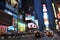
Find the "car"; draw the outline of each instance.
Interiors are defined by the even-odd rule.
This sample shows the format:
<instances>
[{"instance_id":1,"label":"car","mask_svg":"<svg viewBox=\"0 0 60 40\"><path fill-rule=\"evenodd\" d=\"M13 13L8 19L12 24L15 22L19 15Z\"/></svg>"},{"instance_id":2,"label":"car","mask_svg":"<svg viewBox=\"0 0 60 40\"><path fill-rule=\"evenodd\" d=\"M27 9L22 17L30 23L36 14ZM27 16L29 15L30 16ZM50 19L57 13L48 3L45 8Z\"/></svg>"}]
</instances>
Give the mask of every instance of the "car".
<instances>
[{"instance_id":1,"label":"car","mask_svg":"<svg viewBox=\"0 0 60 40\"><path fill-rule=\"evenodd\" d=\"M52 37L54 36L54 32L52 31L47 31L46 34L47 36Z\"/></svg>"},{"instance_id":2,"label":"car","mask_svg":"<svg viewBox=\"0 0 60 40\"><path fill-rule=\"evenodd\" d=\"M44 37L44 33L39 31L36 31L35 33L35 37L38 38Z\"/></svg>"},{"instance_id":3,"label":"car","mask_svg":"<svg viewBox=\"0 0 60 40\"><path fill-rule=\"evenodd\" d=\"M41 36L40 32L36 32L35 35L36 38L41 38Z\"/></svg>"}]
</instances>

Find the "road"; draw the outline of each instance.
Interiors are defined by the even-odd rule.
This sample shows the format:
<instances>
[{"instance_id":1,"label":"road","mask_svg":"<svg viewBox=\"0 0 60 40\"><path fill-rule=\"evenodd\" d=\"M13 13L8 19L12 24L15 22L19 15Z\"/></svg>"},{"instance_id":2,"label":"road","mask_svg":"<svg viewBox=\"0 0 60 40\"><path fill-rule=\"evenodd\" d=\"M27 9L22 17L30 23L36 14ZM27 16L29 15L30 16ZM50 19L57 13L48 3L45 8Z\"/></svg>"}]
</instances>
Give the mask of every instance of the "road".
<instances>
[{"instance_id":1,"label":"road","mask_svg":"<svg viewBox=\"0 0 60 40\"><path fill-rule=\"evenodd\" d=\"M52 37L48 37L47 35L43 35L45 36L41 38L35 38L34 35L30 35L18 36L16 38L12 38L6 39L7 38L3 39L0 39L1 40L60 40L59 36L56 34Z\"/></svg>"}]
</instances>

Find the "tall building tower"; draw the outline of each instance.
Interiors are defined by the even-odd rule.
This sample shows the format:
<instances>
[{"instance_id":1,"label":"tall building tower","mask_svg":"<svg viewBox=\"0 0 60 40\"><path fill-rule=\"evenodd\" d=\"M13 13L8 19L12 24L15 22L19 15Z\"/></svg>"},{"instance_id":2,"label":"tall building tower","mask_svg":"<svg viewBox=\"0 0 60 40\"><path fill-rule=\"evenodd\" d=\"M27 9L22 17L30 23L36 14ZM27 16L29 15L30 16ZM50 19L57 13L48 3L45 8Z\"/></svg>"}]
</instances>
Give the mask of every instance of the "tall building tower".
<instances>
[{"instance_id":1,"label":"tall building tower","mask_svg":"<svg viewBox=\"0 0 60 40\"><path fill-rule=\"evenodd\" d=\"M55 20L54 13L52 7L52 1L50 0L34 0L34 7L36 12L37 18L39 22L39 27L40 31L44 31L44 25L43 12L43 3L47 4L46 5L48 17L49 24L49 28L53 30L56 28L55 25Z\"/></svg>"},{"instance_id":2,"label":"tall building tower","mask_svg":"<svg viewBox=\"0 0 60 40\"><path fill-rule=\"evenodd\" d=\"M42 31L43 31L44 27L44 22L43 15L43 11L42 0L34 0L34 6L36 14L38 20L39 26L39 30Z\"/></svg>"},{"instance_id":3,"label":"tall building tower","mask_svg":"<svg viewBox=\"0 0 60 40\"><path fill-rule=\"evenodd\" d=\"M48 13L49 24L49 28L53 30L57 29L56 28L55 22L55 18L52 6L52 0L46 0L47 7Z\"/></svg>"}]
</instances>

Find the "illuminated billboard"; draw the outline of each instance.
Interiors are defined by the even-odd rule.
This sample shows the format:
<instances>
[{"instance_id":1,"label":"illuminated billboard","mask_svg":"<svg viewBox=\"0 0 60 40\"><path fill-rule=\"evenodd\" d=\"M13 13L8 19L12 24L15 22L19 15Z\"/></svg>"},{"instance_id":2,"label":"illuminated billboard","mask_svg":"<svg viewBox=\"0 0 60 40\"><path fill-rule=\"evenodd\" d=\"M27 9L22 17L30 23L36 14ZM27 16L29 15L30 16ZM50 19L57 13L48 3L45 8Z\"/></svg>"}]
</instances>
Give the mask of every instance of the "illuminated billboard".
<instances>
[{"instance_id":1,"label":"illuminated billboard","mask_svg":"<svg viewBox=\"0 0 60 40\"><path fill-rule=\"evenodd\" d=\"M47 12L46 6L47 5L43 4L43 12Z\"/></svg>"},{"instance_id":2,"label":"illuminated billboard","mask_svg":"<svg viewBox=\"0 0 60 40\"><path fill-rule=\"evenodd\" d=\"M8 26L7 31L17 31L17 27L13 26Z\"/></svg>"},{"instance_id":3,"label":"illuminated billboard","mask_svg":"<svg viewBox=\"0 0 60 40\"><path fill-rule=\"evenodd\" d=\"M46 5L44 3L43 6L43 12L44 16L43 14L44 22L44 24L47 25L49 25L48 17Z\"/></svg>"},{"instance_id":4,"label":"illuminated billboard","mask_svg":"<svg viewBox=\"0 0 60 40\"><path fill-rule=\"evenodd\" d=\"M9 25L8 30L14 30L14 26L10 26Z\"/></svg>"},{"instance_id":5,"label":"illuminated billboard","mask_svg":"<svg viewBox=\"0 0 60 40\"><path fill-rule=\"evenodd\" d=\"M15 0L11 0L11 5L14 6L18 4L19 3Z\"/></svg>"},{"instance_id":6,"label":"illuminated billboard","mask_svg":"<svg viewBox=\"0 0 60 40\"><path fill-rule=\"evenodd\" d=\"M49 25L48 18L48 17L47 13L44 13L44 23L45 25Z\"/></svg>"},{"instance_id":7,"label":"illuminated billboard","mask_svg":"<svg viewBox=\"0 0 60 40\"><path fill-rule=\"evenodd\" d=\"M38 28L36 27L38 26L33 23L28 23L28 28Z\"/></svg>"},{"instance_id":8,"label":"illuminated billboard","mask_svg":"<svg viewBox=\"0 0 60 40\"><path fill-rule=\"evenodd\" d=\"M26 14L25 16L25 20L30 20L34 21L35 17L29 14Z\"/></svg>"},{"instance_id":9,"label":"illuminated billboard","mask_svg":"<svg viewBox=\"0 0 60 40\"><path fill-rule=\"evenodd\" d=\"M34 21L36 24L39 30L39 26L38 21L36 18Z\"/></svg>"},{"instance_id":10,"label":"illuminated billboard","mask_svg":"<svg viewBox=\"0 0 60 40\"><path fill-rule=\"evenodd\" d=\"M19 22L18 23L18 31L21 32L25 32L26 28L26 27L25 23Z\"/></svg>"},{"instance_id":11,"label":"illuminated billboard","mask_svg":"<svg viewBox=\"0 0 60 40\"><path fill-rule=\"evenodd\" d=\"M7 27L9 26L0 25L0 32L4 32L2 33L7 32Z\"/></svg>"},{"instance_id":12,"label":"illuminated billboard","mask_svg":"<svg viewBox=\"0 0 60 40\"><path fill-rule=\"evenodd\" d=\"M17 27L17 20L18 22L17 16L13 16L13 26Z\"/></svg>"},{"instance_id":13,"label":"illuminated billboard","mask_svg":"<svg viewBox=\"0 0 60 40\"><path fill-rule=\"evenodd\" d=\"M19 14L18 17L20 20L23 20L23 15Z\"/></svg>"},{"instance_id":14,"label":"illuminated billboard","mask_svg":"<svg viewBox=\"0 0 60 40\"><path fill-rule=\"evenodd\" d=\"M46 4L43 4L43 13L44 23L46 27L46 30L49 30L49 25L48 16L47 11Z\"/></svg>"},{"instance_id":15,"label":"illuminated billboard","mask_svg":"<svg viewBox=\"0 0 60 40\"><path fill-rule=\"evenodd\" d=\"M56 12L56 11L54 3L52 3L52 5L55 17L57 17Z\"/></svg>"}]
</instances>

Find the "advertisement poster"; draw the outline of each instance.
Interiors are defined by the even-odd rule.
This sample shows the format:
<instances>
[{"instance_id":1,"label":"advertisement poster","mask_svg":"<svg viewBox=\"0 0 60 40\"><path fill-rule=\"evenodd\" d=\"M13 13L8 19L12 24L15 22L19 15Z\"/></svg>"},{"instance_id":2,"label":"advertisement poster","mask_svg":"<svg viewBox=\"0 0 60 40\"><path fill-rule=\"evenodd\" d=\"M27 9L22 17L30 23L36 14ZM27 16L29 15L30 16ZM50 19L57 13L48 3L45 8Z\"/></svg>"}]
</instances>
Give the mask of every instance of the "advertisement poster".
<instances>
[{"instance_id":1,"label":"advertisement poster","mask_svg":"<svg viewBox=\"0 0 60 40\"><path fill-rule=\"evenodd\" d=\"M9 26L0 25L0 32L4 32L2 33L7 32L7 27Z\"/></svg>"},{"instance_id":2,"label":"advertisement poster","mask_svg":"<svg viewBox=\"0 0 60 40\"><path fill-rule=\"evenodd\" d=\"M8 28L9 32L10 30L14 30L14 26L9 26Z\"/></svg>"},{"instance_id":3,"label":"advertisement poster","mask_svg":"<svg viewBox=\"0 0 60 40\"><path fill-rule=\"evenodd\" d=\"M30 20L34 21L35 17L29 14L26 14L25 16L25 20Z\"/></svg>"},{"instance_id":4,"label":"advertisement poster","mask_svg":"<svg viewBox=\"0 0 60 40\"><path fill-rule=\"evenodd\" d=\"M25 23L22 23L18 22L18 31L21 32L25 32L25 27L26 29Z\"/></svg>"},{"instance_id":5,"label":"advertisement poster","mask_svg":"<svg viewBox=\"0 0 60 40\"><path fill-rule=\"evenodd\" d=\"M38 28L36 27L38 26L33 23L28 23L28 28Z\"/></svg>"}]
</instances>

